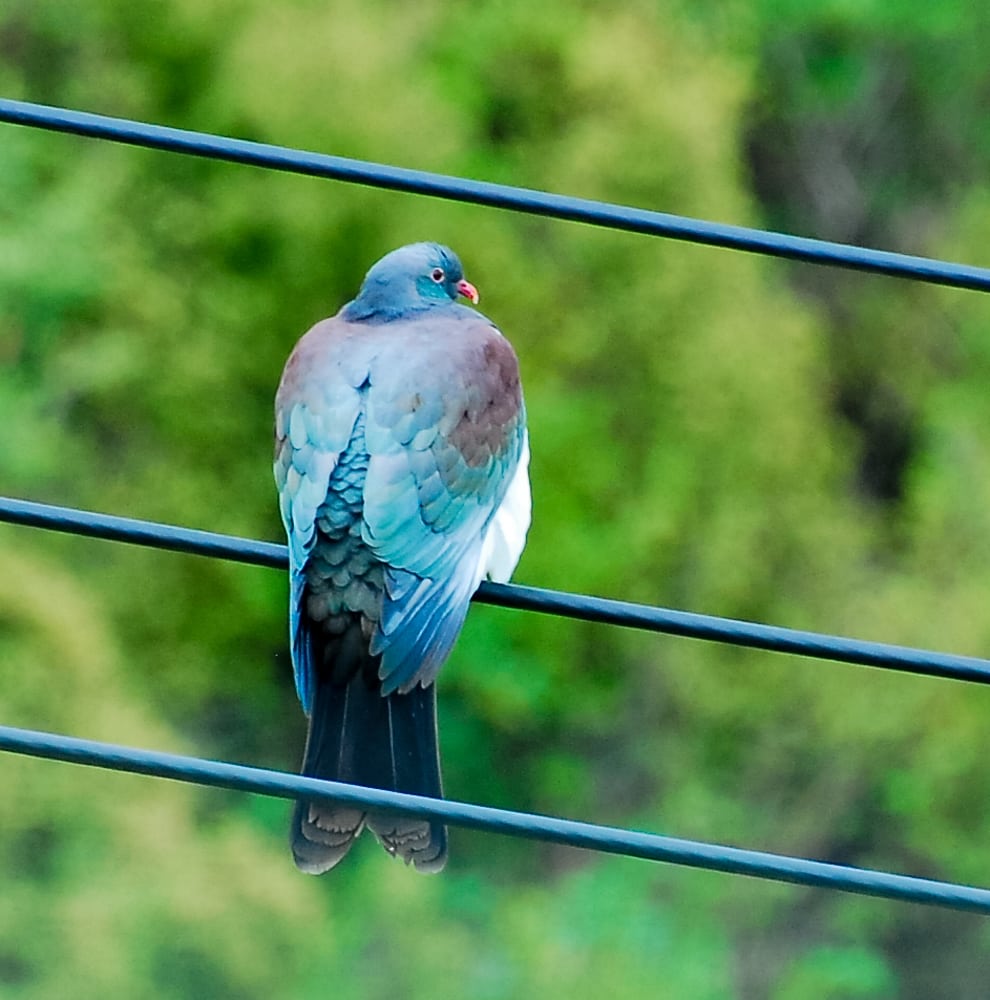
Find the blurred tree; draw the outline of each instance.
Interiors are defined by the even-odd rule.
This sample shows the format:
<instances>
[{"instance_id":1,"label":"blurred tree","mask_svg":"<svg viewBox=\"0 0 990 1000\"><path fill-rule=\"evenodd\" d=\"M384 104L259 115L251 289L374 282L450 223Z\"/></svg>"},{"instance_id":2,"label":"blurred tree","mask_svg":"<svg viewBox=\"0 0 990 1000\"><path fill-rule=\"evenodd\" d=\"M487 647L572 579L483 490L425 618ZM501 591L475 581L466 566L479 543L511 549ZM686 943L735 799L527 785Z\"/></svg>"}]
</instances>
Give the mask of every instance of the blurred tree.
<instances>
[{"instance_id":1,"label":"blurred tree","mask_svg":"<svg viewBox=\"0 0 990 1000\"><path fill-rule=\"evenodd\" d=\"M271 399L283 359L299 333L352 295L369 263L401 242L432 237L453 245L522 359L532 431L536 521L519 577L533 583L962 651L986 650L987 447L983 300L976 296L784 265L755 257L3 126L0 136L0 395L0 489L37 498L276 539L279 532L270 476ZM989 214L978 112L986 75L965 5L729 4L631 3L618 12L564 4L237 3L11 0L0 14L0 92L29 99L702 216L980 260ZM369 851L320 884L295 876L284 848L284 805L107 775L83 778L57 764L0 761L17 789L17 820L0 822L0 876L13 896L0 932L0 981L12 996L48 997L72 975L76 995L325 996L463 996L932 997L938 977L963 995L987 980L990 947L974 918L660 868L455 831L451 868L440 880L417 879ZM980 749L985 717L982 691L477 607L439 688L449 794L847 862L984 882L990 799ZM267 571L4 528L12 584L1 601L5 721L292 767L303 736L284 645L285 581ZM51 913L78 936L62 973L51 960ZM155 817L153 865L141 817Z\"/></svg>"}]
</instances>

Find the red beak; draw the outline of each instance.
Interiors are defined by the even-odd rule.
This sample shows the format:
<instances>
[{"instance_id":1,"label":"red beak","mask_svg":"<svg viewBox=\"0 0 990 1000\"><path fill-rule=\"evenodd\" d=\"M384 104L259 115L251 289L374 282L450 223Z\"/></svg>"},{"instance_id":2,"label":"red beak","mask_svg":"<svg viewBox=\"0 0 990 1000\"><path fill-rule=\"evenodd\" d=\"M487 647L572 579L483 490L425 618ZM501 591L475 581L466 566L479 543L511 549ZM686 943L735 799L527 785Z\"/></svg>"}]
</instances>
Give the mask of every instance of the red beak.
<instances>
[{"instance_id":1,"label":"red beak","mask_svg":"<svg viewBox=\"0 0 990 1000\"><path fill-rule=\"evenodd\" d=\"M459 294L469 299L475 305L479 304L480 296L475 286L465 279L461 279L456 285L456 289Z\"/></svg>"}]
</instances>

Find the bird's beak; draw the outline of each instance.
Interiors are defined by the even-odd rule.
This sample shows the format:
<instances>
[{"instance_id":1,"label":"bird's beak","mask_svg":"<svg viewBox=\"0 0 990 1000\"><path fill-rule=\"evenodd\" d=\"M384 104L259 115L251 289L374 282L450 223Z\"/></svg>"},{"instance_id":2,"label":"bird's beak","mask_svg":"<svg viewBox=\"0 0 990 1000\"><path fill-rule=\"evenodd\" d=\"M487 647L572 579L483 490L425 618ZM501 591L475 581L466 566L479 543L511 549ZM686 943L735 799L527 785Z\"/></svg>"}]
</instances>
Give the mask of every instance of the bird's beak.
<instances>
[{"instance_id":1,"label":"bird's beak","mask_svg":"<svg viewBox=\"0 0 990 1000\"><path fill-rule=\"evenodd\" d=\"M465 279L462 279L456 283L456 289L459 294L469 299L475 305L479 304L480 298L479 293L474 285Z\"/></svg>"}]
</instances>

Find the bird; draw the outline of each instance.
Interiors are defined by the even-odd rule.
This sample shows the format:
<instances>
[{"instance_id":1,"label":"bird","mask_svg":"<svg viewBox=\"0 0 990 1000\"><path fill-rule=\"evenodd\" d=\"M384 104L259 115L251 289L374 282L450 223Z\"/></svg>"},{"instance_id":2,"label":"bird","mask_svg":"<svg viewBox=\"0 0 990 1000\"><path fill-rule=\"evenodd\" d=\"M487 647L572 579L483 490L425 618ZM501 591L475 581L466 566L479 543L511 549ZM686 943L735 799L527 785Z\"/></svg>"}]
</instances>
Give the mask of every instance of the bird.
<instances>
[{"instance_id":1,"label":"bird","mask_svg":"<svg viewBox=\"0 0 990 1000\"><path fill-rule=\"evenodd\" d=\"M296 691L308 721L302 775L437 798L442 798L435 681L465 622L471 598L483 579L506 583L521 557L531 519L528 430L517 355L498 327L475 308L480 298L453 250L440 244L422 241L392 250L369 269L355 298L301 336L286 362L275 398L275 476L290 565L289 638ZM387 852L424 873L440 872L447 860L447 834L443 823L323 800L298 800L289 834L296 867L309 874L322 874L340 863L364 828L370 829Z\"/></svg>"}]
</instances>

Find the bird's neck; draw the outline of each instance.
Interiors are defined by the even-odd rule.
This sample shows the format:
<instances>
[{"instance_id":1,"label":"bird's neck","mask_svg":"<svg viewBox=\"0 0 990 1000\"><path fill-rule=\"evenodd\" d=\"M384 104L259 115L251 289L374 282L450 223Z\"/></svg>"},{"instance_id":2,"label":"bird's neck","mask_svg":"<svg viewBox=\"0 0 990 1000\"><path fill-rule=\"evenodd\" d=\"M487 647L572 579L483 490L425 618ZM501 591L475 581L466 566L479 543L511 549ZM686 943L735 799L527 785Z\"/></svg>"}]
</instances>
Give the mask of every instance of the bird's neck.
<instances>
[{"instance_id":1,"label":"bird's neck","mask_svg":"<svg viewBox=\"0 0 990 1000\"><path fill-rule=\"evenodd\" d=\"M342 308L342 317L349 322L381 323L420 316L427 312L450 309L455 305L448 300L442 301L417 297L413 299L397 299L393 296L362 294Z\"/></svg>"},{"instance_id":2,"label":"bird's neck","mask_svg":"<svg viewBox=\"0 0 990 1000\"><path fill-rule=\"evenodd\" d=\"M405 318L412 315L418 315L430 306L396 305L392 303L368 301L363 301L359 298L347 304L342 310L341 314L344 319L350 322L383 323Z\"/></svg>"},{"instance_id":3,"label":"bird's neck","mask_svg":"<svg viewBox=\"0 0 990 1000\"><path fill-rule=\"evenodd\" d=\"M406 276L369 276L361 288L356 298L344 307L343 316L346 320L373 323L386 322L422 314L427 311L448 308L453 305L452 300L434 284L428 281L422 287Z\"/></svg>"}]
</instances>

